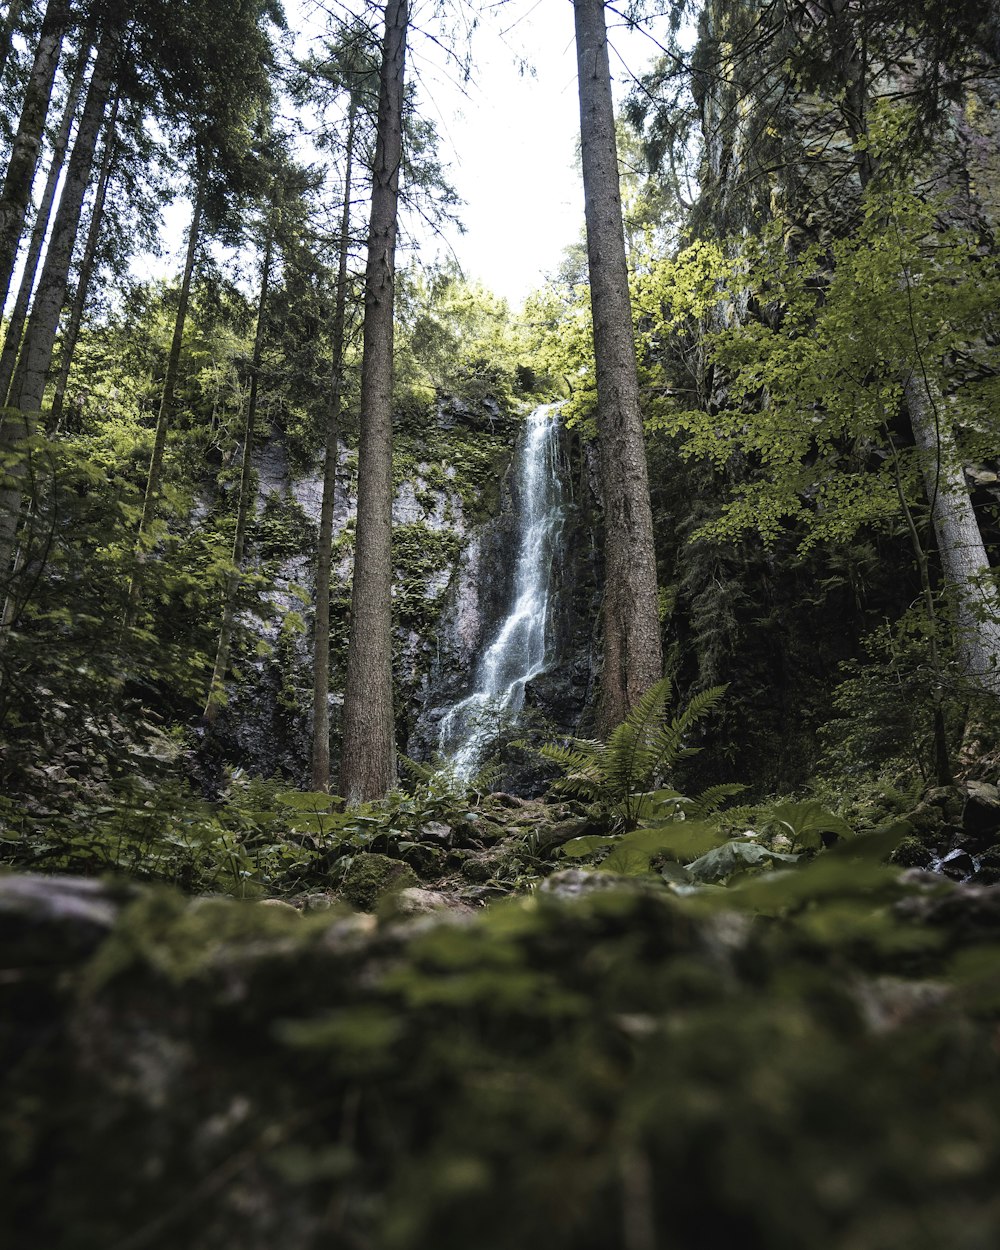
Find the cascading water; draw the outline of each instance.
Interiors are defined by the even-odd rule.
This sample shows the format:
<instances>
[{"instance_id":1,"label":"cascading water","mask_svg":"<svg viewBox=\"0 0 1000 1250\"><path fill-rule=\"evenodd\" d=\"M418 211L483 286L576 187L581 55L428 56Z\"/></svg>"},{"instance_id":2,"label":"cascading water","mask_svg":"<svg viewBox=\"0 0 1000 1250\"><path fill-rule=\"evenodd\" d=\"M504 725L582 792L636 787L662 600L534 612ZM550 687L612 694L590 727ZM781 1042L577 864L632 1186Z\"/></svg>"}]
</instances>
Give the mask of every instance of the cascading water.
<instances>
[{"instance_id":1,"label":"cascading water","mask_svg":"<svg viewBox=\"0 0 1000 1250\"><path fill-rule=\"evenodd\" d=\"M475 773L498 724L510 724L522 709L526 684L545 670L547 658L547 630L553 558L563 518L562 489L558 468L558 403L538 406L529 416L517 453L517 467L519 513L512 605L478 664L476 689L455 705L442 718L439 746L442 753L451 758L456 773L467 780Z\"/></svg>"}]
</instances>

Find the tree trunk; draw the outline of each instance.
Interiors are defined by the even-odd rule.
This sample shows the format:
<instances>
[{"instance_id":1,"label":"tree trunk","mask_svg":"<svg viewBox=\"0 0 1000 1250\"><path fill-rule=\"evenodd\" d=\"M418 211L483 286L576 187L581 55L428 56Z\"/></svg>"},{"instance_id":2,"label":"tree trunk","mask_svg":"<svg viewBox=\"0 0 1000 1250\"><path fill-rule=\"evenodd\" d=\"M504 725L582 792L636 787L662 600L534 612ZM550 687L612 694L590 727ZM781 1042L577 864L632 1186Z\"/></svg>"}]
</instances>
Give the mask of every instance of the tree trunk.
<instances>
[{"instance_id":1,"label":"tree trunk","mask_svg":"<svg viewBox=\"0 0 1000 1250\"><path fill-rule=\"evenodd\" d=\"M584 189L598 401L598 429L605 522L604 662L598 712L600 727L605 733L624 718L644 691L661 677L662 664L652 520L632 324L603 0L574 0L580 101Z\"/></svg>"},{"instance_id":2,"label":"tree trunk","mask_svg":"<svg viewBox=\"0 0 1000 1250\"><path fill-rule=\"evenodd\" d=\"M80 51L79 62L68 92L65 106L59 129L53 142L51 159L42 196L36 217L14 307L7 326L3 349L0 355L0 405L6 404L29 307L38 265L48 228L50 216L69 138L83 86L90 48L85 44Z\"/></svg>"},{"instance_id":3,"label":"tree trunk","mask_svg":"<svg viewBox=\"0 0 1000 1250\"><path fill-rule=\"evenodd\" d=\"M135 546L135 563L129 590L124 624L127 628L134 625L142 595L142 572L146 554L146 535L152 523L159 499L166 438L173 411L175 390L200 229L203 191L199 181L196 191L188 237L186 256L171 345L167 361L142 510Z\"/></svg>"},{"instance_id":4,"label":"tree trunk","mask_svg":"<svg viewBox=\"0 0 1000 1250\"><path fill-rule=\"evenodd\" d=\"M201 721L210 728L217 719L224 701L224 686L234 625L252 491L253 473L252 467L254 430L256 417L259 375L262 352L266 306L272 261L275 206L273 202L262 267L262 272L244 437L243 455L236 524L232 554L232 566L227 579L218 647L207 700Z\"/></svg>"},{"instance_id":5,"label":"tree trunk","mask_svg":"<svg viewBox=\"0 0 1000 1250\"><path fill-rule=\"evenodd\" d=\"M903 385L916 446L921 453L923 477L944 577L945 590L954 618L956 648L964 675L976 686L991 694L1000 695L1000 603L983 542L940 398L920 370L910 370L904 376Z\"/></svg>"},{"instance_id":6,"label":"tree trunk","mask_svg":"<svg viewBox=\"0 0 1000 1250\"><path fill-rule=\"evenodd\" d=\"M0 79L1 79L11 50L13 37L19 21L22 8L22 0L11 0L5 21L2 35L0 35Z\"/></svg>"},{"instance_id":7,"label":"tree trunk","mask_svg":"<svg viewBox=\"0 0 1000 1250\"><path fill-rule=\"evenodd\" d=\"M349 109L345 157L344 190L334 315L332 330L332 384L325 453L323 491L318 539L314 636L313 732L311 785L314 791L327 791L330 783L330 728L329 705L330 653L330 593L332 573L332 541L339 440L339 424L344 382L347 275L353 159L357 105L352 93Z\"/></svg>"},{"instance_id":8,"label":"tree trunk","mask_svg":"<svg viewBox=\"0 0 1000 1250\"><path fill-rule=\"evenodd\" d=\"M69 19L69 0L49 0L39 38L0 198L0 310L6 302L42 142L44 129L63 38Z\"/></svg>"},{"instance_id":9,"label":"tree trunk","mask_svg":"<svg viewBox=\"0 0 1000 1250\"><path fill-rule=\"evenodd\" d=\"M387 0L381 74L365 292L356 537L351 619L344 701L341 789L350 804L383 797L396 782L392 664L392 621L391 616L392 398L395 256L408 0Z\"/></svg>"},{"instance_id":10,"label":"tree trunk","mask_svg":"<svg viewBox=\"0 0 1000 1250\"><path fill-rule=\"evenodd\" d=\"M116 50L110 37L105 35L100 46L59 203L47 253L11 389L11 407L0 430L0 452L10 452L20 440L28 441L36 429L65 295L72 253L79 225L84 195L92 170L95 147L107 103ZM0 570L4 575L11 567L27 462L24 456L11 462L0 490Z\"/></svg>"},{"instance_id":11,"label":"tree trunk","mask_svg":"<svg viewBox=\"0 0 1000 1250\"><path fill-rule=\"evenodd\" d=\"M106 127L104 149L90 217L86 243L77 278L77 287L69 319L60 343L60 367L54 391L50 416L50 428L58 429L61 423L68 378L85 310L101 232L108 185L117 150L117 120L121 99L120 92L116 92Z\"/></svg>"}]
</instances>

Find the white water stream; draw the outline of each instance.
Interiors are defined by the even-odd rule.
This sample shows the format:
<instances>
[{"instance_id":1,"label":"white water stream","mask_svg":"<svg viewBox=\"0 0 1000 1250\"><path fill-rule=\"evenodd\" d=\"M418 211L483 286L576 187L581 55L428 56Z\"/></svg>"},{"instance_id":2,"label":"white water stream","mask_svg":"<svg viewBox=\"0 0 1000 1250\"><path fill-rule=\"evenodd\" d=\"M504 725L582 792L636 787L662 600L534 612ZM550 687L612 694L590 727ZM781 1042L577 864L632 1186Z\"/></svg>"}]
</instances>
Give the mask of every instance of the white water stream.
<instances>
[{"instance_id":1,"label":"white water stream","mask_svg":"<svg viewBox=\"0 0 1000 1250\"><path fill-rule=\"evenodd\" d=\"M526 684L545 670L548 656L547 633L553 557L562 522L562 488L558 468L558 403L538 406L528 417L517 451L517 502L519 508L512 605L478 664L475 690L449 710L441 721L440 751L451 759L458 776L469 780L484 762L484 755L499 726L510 725L522 708Z\"/></svg>"}]
</instances>

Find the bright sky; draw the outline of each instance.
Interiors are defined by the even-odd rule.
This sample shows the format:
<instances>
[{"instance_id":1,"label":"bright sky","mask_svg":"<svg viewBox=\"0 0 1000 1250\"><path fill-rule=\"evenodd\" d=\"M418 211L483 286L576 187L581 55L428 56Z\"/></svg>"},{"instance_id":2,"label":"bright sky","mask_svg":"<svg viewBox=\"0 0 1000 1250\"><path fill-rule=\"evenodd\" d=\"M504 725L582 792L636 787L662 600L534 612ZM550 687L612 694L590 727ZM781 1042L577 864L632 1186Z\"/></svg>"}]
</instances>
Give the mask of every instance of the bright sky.
<instances>
[{"instance_id":1,"label":"bright sky","mask_svg":"<svg viewBox=\"0 0 1000 1250\"><path fill-rule=\"evenodd\" d=\"M577 159L579 120L572 0L493 0L481 0L482 23L472 35L473 80L463 85L458 67L427 35L441 36L430 3L417 1L408 49L407 77L417 82L422 106L437 127L448 175L464 203L459 214L466 228L464 235L449 229L443 241L426 235L419 240L422 260L456 256L466 275L517 304L558 268L564 248L583 238L583 194ZM608 17L612 75L618 99L628 91L631 74L640 74L657 52L656 45L644 33L628 32L610 11ZM139 277L152 277L175 272L182 256L190 207L179 200L165 214L168 254L161 258L143 257L133 267ZM343 0L285 0L285 10L300 53L327 28L327 9L337 12Z\"/></svg>"},{"instance_id":2,"label":"bright sky","mask_svg":"<svg viewBox=\"0 0 1000 1250\"><path fill-rule=\"evenodd\" d=\"M449 177L465 204L460 211L466 233L448 232L446 247L428 240L422 247L422 256L455 254L465 273L516 304L558 267L564 248L580 239L583 226L583 194L577 163L579 120L572 0L506 0L489 10L484 2L482 23L472 36L473 81L463 87L458 70L421 31L437 32L427 4L416 4L408 56L407 75L416 79L425 110L438 129ZM641 73L657 49L645 35L626 32L609 12L612 75L619 96L629 88L629 71ZM289 0L286 11L300 13L299 31L304 34L324 17L315 0Z\"/></svg>"},{"instance_id":3,"label":"bright sky","mask_svg":"<svg viewBox=\"0 0 1000 1250\"><path fill-rule=\"evenodd\" d=\"M572 7L568 0L540 0L535 4L508 4L510 10L530 11L501 42L494 30L481 29L473 35L475 78L464 97L449 83L416 65L421 87L444 144L452 154L449 173L466 206L461 211L467 233L449 238L467 276L481 279L493 291L517 302L558 266L564 248L579 238L583 223L583 193L576 162L579 122ZM524 55L531 67L523 70L517 62Z\"/></svg>"}]
</instances>

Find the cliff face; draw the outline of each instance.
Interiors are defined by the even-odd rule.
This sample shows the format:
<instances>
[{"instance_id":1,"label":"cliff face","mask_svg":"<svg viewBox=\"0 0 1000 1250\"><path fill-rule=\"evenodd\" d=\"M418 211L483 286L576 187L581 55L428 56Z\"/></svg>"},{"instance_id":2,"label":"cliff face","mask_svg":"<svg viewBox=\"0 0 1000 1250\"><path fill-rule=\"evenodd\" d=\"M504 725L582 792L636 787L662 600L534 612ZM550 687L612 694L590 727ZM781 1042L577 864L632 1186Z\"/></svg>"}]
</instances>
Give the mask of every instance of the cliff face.
<instances>
[{"instance_id":1,"label":"cliff face","mask_svg":"<svg viewBox=\"0 0 1000 1250\"><path fill-rule=\"evenodd\" d=\"M554 467L561 484L551 561L547 569L546 656L545 669L527 683L523 713L510 733L554 736L584 732L588 729L594 673L598 662L593 625L598 616L600 575L595 528L597 524L597 491L592 452L574 432L559 427ZM517 561L518 519L526 505L522 484L512 462L502 478L498 513L468 533L451 580L437 629L435 651L425 683L423 705L408 742L408 753L422 760L438 748L442 722L451 707L476 688L481 658L517 597L514 576ZM507 786L531 788L531 770L524 759L502 779Z\"/></svg>"},{"instance_id":2,"label":"cliff face","mask_svg":"<svg viewBox=\"0 0 1000 1250\"><path fill-rule=\"evenodd\" d=\"M480 654L511 602L519 487L510 465L523 421L490 399L476 404L442 394L426 417L399 416L394 455L394 618L398 743L407 753L424 760L437 749L439 721L449 706L466 694ZM257 524L250 557L275 584L262 616L244 618L243 643L217 736L218 755L256 775L278 772L299 783L308 781L315 548L322 489L322 465L296 469L280 440L266 443L258 460ZM561 536L552 573L550 612L551 662L527 692L526 703L557 732L573 732L580 726L590 691L598 584L593 473L587 454L576 435L562 430L558 458L565 485ZM335 559L331 640L333 749L337 748L341 684L348 635L355 504L356 451L342 445L334 521Z\"/></svg>"},{"instance_id":3,"label":"cliff face","mask_svg":"<svg viewBox=\"0 0 1000 1250\"><path fill-rule=\"evenodd\" d=\"M833 264L833 245L854 235L862 219L862 191L877 173L889 113L900 128L889 152L924 201L933 197L948 205L942 223L956 226L985 256L994 251L1000 188L1000 111L995 58L988 55L985 30L965 29L925 7L857 5L836 0L792 0L770 7L747 0L705 0L691 62L695 129L700 140L699 197L689 216L689 237L724 241L729 255L739 255L744 241L770 231L790 264L812 245ZM753 455L735 453L722 468L679 456L679 442L661 437L651 450L658 549L677 678L683 690L728 681L729 690L712 737L720 749L692 764L706 781L736 778L772 790L802 785L821 758L820 730L837 718L842 665L874 675L872 638L901 620L920 593L914 556L902 527L863 527L850 542L820 544L803 553L793 524L766 547L754 532L727 542L690 542L688 538L762 471ZM762 336L782 333L781 293L752 298L738 281L685 342L653 344L682 410L687 404L706 413L767 410L768 395L732 400L732 376L711 357L711 335L718 330L760 326ZM981 436L983 422L964 428L955 430L980 529L992 554L998 550L996 468ZM913 440L905 404L888 414L893 444L909 453ZM976 374L971 358L964 378L952 361L939 361L949 395ZM871 446L869 469L889 453L886 444ZM803 464L804 492L816 488L812 464ZM874 719L893 713L888 705L867 712ZM822 421L822 403L803 419ZM856 448L838 446L844 465ZM934 563L934 539L924 538ZM934 564L934 590L943 581ZM866 469L863 453L852 467Z\"/></svg>"},{"instance_id":4,"label":"cliff face","mask_svg":"<svg viewBox=\"0 0 1000 1250\"><path fill-rule=\"evenodd\" d=\"M499 502L499 486L508 465L517 420L490 400L476 408L444 395L428 413L398 416L394 455L394 625L398 715L403 726L414 718L436 648L437 623L464 549ZM314 599L316 542L322 490L322 465L294 466L280 440L272 440L261 450L258 467L257 522L250 553L254 567L274 583L261 615L243 618L242 651L236 658L225 711L217 734L219 754L254 774L279 772L296 782L307 783L311 724L312 603ZM334 517L334 569L331 612L331 715L334 751L337 745L341 687L349 627L357 455L353 447L341 445Z\"/></svg>"}]
</instances>

